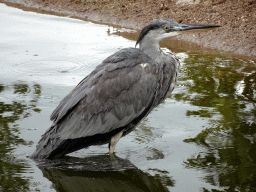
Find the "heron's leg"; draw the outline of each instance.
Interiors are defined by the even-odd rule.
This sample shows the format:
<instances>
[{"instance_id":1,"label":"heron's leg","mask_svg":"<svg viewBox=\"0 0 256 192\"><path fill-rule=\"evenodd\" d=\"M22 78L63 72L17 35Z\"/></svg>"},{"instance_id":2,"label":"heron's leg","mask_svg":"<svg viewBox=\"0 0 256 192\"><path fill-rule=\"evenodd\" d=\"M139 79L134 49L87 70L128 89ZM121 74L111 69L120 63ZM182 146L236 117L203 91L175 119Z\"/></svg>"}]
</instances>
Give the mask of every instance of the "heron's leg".
<instances>
[{"instance_id":1,"label":"heron's leg","mask_svg":"<svg viewBox=\"0 0 256 192\"><path fill-rule=\"evenodd\" d=\"M112 137L110 142L109 145L109 154L113 154L114 152L115 146L117 142L118 142L121 137L123 133L123 130L121 131Z\"/></svg>"}]
</instances>

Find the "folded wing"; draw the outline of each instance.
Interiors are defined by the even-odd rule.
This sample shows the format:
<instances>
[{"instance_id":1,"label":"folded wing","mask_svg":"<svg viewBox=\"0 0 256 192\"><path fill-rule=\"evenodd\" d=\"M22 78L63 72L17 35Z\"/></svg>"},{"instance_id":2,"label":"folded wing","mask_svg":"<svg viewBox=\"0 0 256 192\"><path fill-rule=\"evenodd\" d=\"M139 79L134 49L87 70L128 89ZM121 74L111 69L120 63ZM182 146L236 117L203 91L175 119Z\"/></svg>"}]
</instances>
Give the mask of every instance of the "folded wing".
<instances>
[{"instance_id":1,"label":"folded wing","mask_svg":"<svg viewBox=\"0 0 256 192\"><path fill-rule=\"evenodd\" d=\"M48 148L52 151L57 148L59 144L56 140L62 141L69 139L85 138L99 134L106 134L126 126L143 113L147 114L144 110L151 110L150 106L153 102L159 87L159 79L157 73L157 66L152 59L138 49L131 48L122 50L109 57L90 74L77 85L73 91L62 100L51 116L51 120L53 120L53 124L42 137L37 148Z\"/></svg>"}]
</instances>

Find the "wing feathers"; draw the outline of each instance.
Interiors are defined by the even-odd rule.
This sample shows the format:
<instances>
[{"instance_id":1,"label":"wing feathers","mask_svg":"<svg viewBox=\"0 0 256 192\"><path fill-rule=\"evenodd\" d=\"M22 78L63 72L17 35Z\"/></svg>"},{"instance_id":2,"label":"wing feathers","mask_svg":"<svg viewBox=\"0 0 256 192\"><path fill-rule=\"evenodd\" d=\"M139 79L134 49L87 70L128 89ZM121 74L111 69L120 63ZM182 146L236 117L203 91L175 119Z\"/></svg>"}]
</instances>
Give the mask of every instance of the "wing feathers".
<instances>
[{"instance_id":1,"label":"wing feathers","mask_svg":"<svg viewBox=\"0 0 256 192\"><path fill-rule=\"evenodd\" d=\"M124 126L128 124L134 119L139 116L152 100L158 86L159 81L156 75L156 64L145 54L137 49L127 49L118 52L112 56L103 61L103 63L96 68L94 72L81 81L77 87L66 97L63 100L54 112L51 117L58 126L57 134L62 139L67 138L71 139L76 138L90 136L97 134L103 134ZM142 67L140 63L147 63L147 67Z\"/></svg>"}]
</instances>

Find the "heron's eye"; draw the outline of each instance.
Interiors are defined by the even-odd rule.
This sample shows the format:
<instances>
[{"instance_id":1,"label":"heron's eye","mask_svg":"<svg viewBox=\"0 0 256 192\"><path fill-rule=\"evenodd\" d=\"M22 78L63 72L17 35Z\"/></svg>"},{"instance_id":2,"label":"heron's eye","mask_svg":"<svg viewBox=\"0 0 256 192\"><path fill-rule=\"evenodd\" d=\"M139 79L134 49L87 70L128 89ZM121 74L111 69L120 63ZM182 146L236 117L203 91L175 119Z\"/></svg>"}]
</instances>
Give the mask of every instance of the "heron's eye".
<instances>
[{"instance_id":1,"label":"heron's eye","mask_svg":"<svg viewBox=\"0 0 256 192\"><path fill-rule=\"evenodd\" d=\"M169 29L168 25L167 27L166 25L164 28L165 31L168 31Z\"/></svg>"}]
</instances>

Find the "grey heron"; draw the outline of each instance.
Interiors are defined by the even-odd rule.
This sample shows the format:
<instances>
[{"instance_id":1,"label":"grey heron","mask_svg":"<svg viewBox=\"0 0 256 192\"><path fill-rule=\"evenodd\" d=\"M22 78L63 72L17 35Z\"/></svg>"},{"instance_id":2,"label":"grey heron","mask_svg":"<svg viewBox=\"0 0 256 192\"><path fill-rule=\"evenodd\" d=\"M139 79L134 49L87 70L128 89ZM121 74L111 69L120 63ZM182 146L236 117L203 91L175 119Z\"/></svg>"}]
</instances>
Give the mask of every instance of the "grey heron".
<instances>
[{"instance_id":1,"label":"grey heron","mask_svg":"<svg viewBox=\"0 0 256 192\"><path fill-rule=\"evenodd\" d=\"M197 29L219 27L218 25L180 24L168 19L158 19L150 22L147 26L142 29L134 48L128 48L120 50L107 58L100 64L87 76L64 98L53 112L50 118L53 122L51 127L44 133L39 141L35 151L30 157L34 159L51 159L94 145L99 145L109 143L109 153L113 155L115 146L119 139L134 130L137 125L157 106L173 91L175 83L177 79L180 63L174 54L165 54L160 48L159 43L161 40L178 35L182 31ZM140 48L135 48L138 44Z\"/></svg>"}]
</instances>

